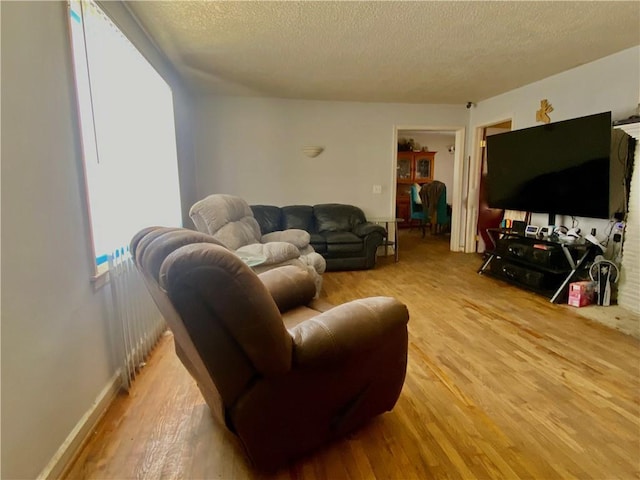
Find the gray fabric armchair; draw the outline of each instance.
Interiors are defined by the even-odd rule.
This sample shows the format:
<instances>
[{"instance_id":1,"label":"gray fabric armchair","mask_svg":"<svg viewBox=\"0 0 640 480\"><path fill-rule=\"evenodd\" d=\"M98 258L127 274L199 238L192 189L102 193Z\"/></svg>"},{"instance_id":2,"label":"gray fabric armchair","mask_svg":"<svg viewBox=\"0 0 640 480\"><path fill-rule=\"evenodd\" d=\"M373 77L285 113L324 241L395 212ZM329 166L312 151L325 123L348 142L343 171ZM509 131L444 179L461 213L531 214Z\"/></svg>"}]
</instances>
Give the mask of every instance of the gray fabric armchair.
<instances>
[{"instance_id":1,"label":"gray fabric armchair","mask_svg":"<svg viewBox=\"0 0 640 480\"><path fill-rule=\"evenodd\" d=\"M285 229L262 235L258 224L249 205L240 197L223 194L213 194L195 203L190 210L190 216L198 231L209 234L228 248L240 254L258 255L266 258L265 262L254 268L258 273L284 265L295 265L308 270L314 279L316 286L316 295L320 294L322 282L322 275L326 269L326 260L314 250L310 243L310 236L306 231L299 229Z\"/></svg>"}]
</instances>

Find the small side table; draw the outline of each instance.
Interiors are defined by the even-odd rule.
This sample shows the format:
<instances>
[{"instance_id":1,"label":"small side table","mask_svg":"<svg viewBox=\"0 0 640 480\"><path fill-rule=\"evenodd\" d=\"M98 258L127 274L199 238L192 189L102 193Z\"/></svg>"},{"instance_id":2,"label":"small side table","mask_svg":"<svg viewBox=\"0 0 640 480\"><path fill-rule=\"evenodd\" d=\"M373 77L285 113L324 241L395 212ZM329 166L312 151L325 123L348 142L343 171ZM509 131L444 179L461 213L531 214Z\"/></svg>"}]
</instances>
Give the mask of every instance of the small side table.
<instances>
[{"instance_id":1,"label":"small side table","mask_svg":"<svg viewBox=\"0 0 640 480\"><path fill-rule=\"evenodd\" d=\"M385 252L385 256L388 255L388 246L394 246L394 255L395 263L399 261L398 227L398 223L404 222L403 218L390 217L376 217L372 218L368 218L367 220L379 224L384 224L386 234L384 242ZM389 225L394 223L394 237L393 241L389 241Z\"/></svg>"}]
</instances>

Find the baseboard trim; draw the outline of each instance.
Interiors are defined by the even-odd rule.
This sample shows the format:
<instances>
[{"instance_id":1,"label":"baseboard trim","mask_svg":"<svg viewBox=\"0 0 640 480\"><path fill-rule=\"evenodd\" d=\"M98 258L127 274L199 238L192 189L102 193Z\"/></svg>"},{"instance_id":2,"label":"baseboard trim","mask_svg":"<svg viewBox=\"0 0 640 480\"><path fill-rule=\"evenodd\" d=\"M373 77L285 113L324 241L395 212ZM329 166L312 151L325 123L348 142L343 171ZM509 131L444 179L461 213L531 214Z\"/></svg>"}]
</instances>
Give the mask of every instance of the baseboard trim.
<instances>
[{"instance_id":1,"label":"baseboard trim","mask_svg":"<svg viewBox=\"0 0 640 480\"><path fill-rule=\"evenodd\" d=\"M118 371L112 377L89 409L81 418L43 470L37 477L38 480L55 479L61 478L70 466L90 437L91 434L111 404L118 392L122 384L121 380L120 371Z\"/></svg>"}]
</instances>

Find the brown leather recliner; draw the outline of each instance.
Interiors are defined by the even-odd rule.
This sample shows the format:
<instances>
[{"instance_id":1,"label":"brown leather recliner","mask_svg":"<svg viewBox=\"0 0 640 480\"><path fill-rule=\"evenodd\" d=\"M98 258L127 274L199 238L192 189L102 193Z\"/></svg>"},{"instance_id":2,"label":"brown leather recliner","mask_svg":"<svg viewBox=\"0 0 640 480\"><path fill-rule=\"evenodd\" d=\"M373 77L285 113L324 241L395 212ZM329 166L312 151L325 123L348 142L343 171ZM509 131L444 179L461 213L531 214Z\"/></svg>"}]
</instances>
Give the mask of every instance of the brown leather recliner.
<instances>
[{"instance_id":1,"label":"brown leather recliner","mask_svg":"<svg viewBox=\"0 0 640 480\"><path fill-rule=\"evenodd\" d=\"M352 301L336 307L314 298L315 284L307 271L295 266L285 266L257 275L238 257L207 234L181 229L152 227L139 232L131 242L131 250L153 296L174 334L176 352L197 383L214 415L237 435L253 463L259 469L272 470L334 438L340 437L376 415L392 409L401 391L406 372L408 311L404 305L389 297L376 297Z\"/></svg>"}]
</instances>

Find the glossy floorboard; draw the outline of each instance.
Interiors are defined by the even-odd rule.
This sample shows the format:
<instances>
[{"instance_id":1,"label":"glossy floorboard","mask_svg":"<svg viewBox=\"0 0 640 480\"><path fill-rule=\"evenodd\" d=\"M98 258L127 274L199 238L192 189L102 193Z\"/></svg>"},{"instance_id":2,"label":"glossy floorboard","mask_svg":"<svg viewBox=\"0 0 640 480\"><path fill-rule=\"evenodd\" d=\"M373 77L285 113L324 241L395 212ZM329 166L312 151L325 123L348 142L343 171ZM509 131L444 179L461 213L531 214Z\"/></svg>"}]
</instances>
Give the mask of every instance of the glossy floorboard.
<instances>
[{"instance_id":1,"label":"glossy floorboard","mask_svg":"<svg viewBox=\"0 0 640 480\"><path fill-rule=\"evenodd\" d=\"M162 340L129 395L120 395L66 477L72 479L92 478L245 479L255 478L302 479L434 479L445 478L640 479L640 341L580 316L571 307L552 305L545 299L475 273L481 259L475 254L451 253L442 237L421 238L418 230L401 232L400 263L394 263L392 257L382 259L374 271L326 273L324 283L327 298L336 304L363 296L390 295L406 303L410 312L409 364L405 385L396 407L349 436L270 476L251 471L233 436L215 425L195 385L174 354L170 334Z\"/></svg>"}]
</instances>

